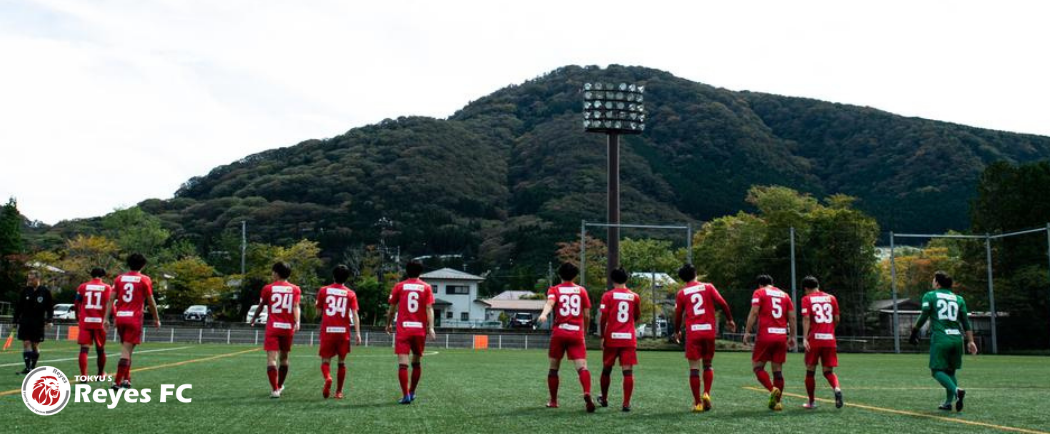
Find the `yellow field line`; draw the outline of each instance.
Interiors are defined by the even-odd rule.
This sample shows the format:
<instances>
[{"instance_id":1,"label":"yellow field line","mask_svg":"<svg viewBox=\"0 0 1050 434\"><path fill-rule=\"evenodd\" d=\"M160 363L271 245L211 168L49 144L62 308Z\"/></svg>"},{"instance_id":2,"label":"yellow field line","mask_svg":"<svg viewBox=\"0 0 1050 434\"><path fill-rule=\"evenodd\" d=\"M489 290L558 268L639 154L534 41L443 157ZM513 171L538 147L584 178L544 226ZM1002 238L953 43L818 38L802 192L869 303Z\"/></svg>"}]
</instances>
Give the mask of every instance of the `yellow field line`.
<instances>
[{"instance_id":1,"label":"yellow field line","mask_svg":"<svg viewBox=\"0 0 1050 434\"><path fill-rule=\"evenodd\" d=\"M183 361L145 367L132 369L132 373L179 366L230 357L257 351L260 349L255 348L251 349L230 353L221 354L213 356ZM21 387L20 389L16 389L0 392L0 397L10 395L21 393Z\"/></svg>"},{"instance_id":2,"label":"yellow field line","mask_svg":"<svg viewBox=\"0 0 1050 434\"><path fill-rule=\"evenodd\" d=\"M1050 434L1048 432L1029 429L1005 426L982 422L947 417L909 411L886 408L847 402L846 406L858 408L872 411L932 419L980 427L997 429L1002 431L1015 432L1030 434ZM783 395L804 399L808 399L808 396L790 393L783 393ZM765 393L769 393L765 389L753 387L744 387L744 389ZM833 400L820 398L816 398L817 401L829 403L833 403Z\"/></svg>"}]
</instances>

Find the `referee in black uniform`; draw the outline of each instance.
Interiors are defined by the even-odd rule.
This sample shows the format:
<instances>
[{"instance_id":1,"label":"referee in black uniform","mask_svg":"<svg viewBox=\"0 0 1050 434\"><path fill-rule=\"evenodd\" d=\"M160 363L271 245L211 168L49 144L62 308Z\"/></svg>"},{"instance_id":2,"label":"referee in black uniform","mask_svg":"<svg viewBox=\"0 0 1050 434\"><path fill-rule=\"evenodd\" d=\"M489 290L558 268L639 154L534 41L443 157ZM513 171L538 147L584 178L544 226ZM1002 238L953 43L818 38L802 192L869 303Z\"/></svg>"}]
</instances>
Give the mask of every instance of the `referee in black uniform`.
<instances>
[{"instance_id":1,"label":"referee in black uniform","mask_svg":"<svg viewBox=\"0 0 1050 434\"><path fill-rule=\"evenodd\" d=\"M39 344L44 340L45 332L45 325L48 329L52 326L53 312L53 302L51 292L46 286L42 286L39 271L29 271L27 281L27 286L23 291L15 307L14 321L18 326L18 339L23 341L23 356L26 368L18 374L27 374L36 367L39 356Z\"/></svg>"}]
</instances>

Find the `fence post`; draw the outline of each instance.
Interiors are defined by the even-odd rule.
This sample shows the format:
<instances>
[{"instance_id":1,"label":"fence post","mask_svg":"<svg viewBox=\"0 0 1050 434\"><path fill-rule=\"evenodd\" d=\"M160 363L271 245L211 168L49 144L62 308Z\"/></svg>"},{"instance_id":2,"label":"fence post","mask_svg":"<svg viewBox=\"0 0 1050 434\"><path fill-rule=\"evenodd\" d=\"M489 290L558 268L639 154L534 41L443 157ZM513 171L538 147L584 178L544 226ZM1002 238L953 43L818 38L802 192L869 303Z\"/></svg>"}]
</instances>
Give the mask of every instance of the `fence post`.
<instances>
[{"instance_id":1,"label":"fence post","mask_svg":"<svg viewBox=\"0 0 1050 434\"><path fill-rule=\"evenodd\" d=\"M202 342L203 333L203 329L199 329L199 344L203 343Z\"/></svg>"},{"instance_id":2,"label":"fence post","mask_svg":"<svg viewBox=\"0 0 1050 434\"><path fill-rule=\"evenodd\" d=\"M61 325L59 325L55 327L55 340L58 341L60 340L60 335Z\"/></svg>"},{"instance_id":3,"label":"fence post","mask_svg":"<svg viewBox=\"0 0 1050 434\"><path fill-rule=\"evenodd\" d=\"M142 333L141 340L143 343L148 342L147 339L147 328L144 324L142 328Z\"/></svg>"},{"instance_id":4,"label":"fence post","mask_svg":"<svg viewBox=\"0 0 1050 434\"><path fill-rule=\"evenodd\" d=\"M174 327L171 327L170 332L170 343L174 343Z\"/></svg>"},{"instance_id":5,"label":"fence post","mask_svg":"<svg viewBox=\"0 0 1050 434\"><path fill-rule=\"evenodd\" d=\"M995 305L994 292L993 271L992 266L991 239L990 234L986 234L985 240L986 244L987 276L988 276L988 291L990 307L990 318L992 345L992 354L998 354L997 341L997 329L996 320L997 314Z\"/></svg>"},{"instance_id":6,"label":"fence post","mask_svg":"<svg viewBox=\"0 0 1050 434\"><path fill-rule=\"evenodd\" d=\"M528 350L528 334L525 335L524 345L524 349Z\"/></svg>"},{"instance_id":7,"label":"fence post","mask_svg":"<svg viewBox=\"0 0 1050 434\"><path fill-rule=\"evenodd\" d=\"M498 335L498 348L501 349L502 349L502 334Z\"/></svg>"},{"instance_id":8,"label":"fence post","mask_svg":"<svg viewBox=\"0 0 1050 434\"><path fill-rule=\"evenodd\" d=\"M309 346L313 347L314 337L314 333L312 330L310 333L309 342Z\"/></svg>"},{"instance_id":9,"label":"fence post","mask_svg":"<svg viewBox=\"0 0 1050 434\"><path fill-rule=\"evenodd\" d=\"M369 345L369 340L370 332L366 332L364 340L364 347L368 347Z\"/></svg>"},{"instance_id":10,"label":"fence post","mask_svg":"<svg viewBox=\"0 0 1050 434\"><path fill-rule=\"evenodd\" d=\"M445 348L448 349L449 347L449 336L450 336L447 332L446 334L446 339Z\"/></svg>"},{"instance_id":11,"label":"fence post","mask_svg":"<svg viewBox=\"0 0 1050 434\"><path fill-rule=\"evenodd\" d=\"M255 330L254 345L258 345L258 341L259 333L258 329Z\"/></svg>"},{"instance_id":12,"label":"fence post","mask_svg":"<svg viewBox=\"0 0 1050 434\"><path fill-rule=\"evenodd\" d=\"M891 278L891 288L893 308L892 323L894 342L894 352L900 354L899 318L897 296L897 283L896 274L895 251L895 236L893 231L889 232L890 244Z\"/></svg>"},{"instance_id":13,"label":"fence post","mask_svg":"<svg viewBox=\"0 0 1050 434\"><path fill-rule=\"evenodd\" d=\"M231 342L231 335L232 329L228 329L227 332L227 344L229 345Z\"/></svg>"},{"instance_id":14,"label":"fence post","mask_svg":"<svg viewBox=\"0 0 1050 434\"><path fill-rule=\"evenodd\" d=\"M799 335L798 330L798 317L797 312L799 304L797 300L797 283L796 266L795 243L795 229L792 225L789 232L790 238L790 259L791 285L793 310L796 314L796 321L791 326L796 335ZM799 349L796 341L792 351L798 353Z\"/></svg>"}]
</instances>

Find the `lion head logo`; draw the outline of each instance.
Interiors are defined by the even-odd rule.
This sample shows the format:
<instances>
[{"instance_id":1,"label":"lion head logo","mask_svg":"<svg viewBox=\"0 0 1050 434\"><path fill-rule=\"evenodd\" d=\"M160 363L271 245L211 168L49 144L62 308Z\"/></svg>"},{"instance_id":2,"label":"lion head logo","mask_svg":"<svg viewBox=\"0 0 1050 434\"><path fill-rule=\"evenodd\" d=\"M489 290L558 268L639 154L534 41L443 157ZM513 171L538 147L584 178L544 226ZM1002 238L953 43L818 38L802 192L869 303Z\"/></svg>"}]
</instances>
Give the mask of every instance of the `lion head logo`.
<instances>
[{"instance_id":1,"label":"lion head logo","mask_svg":"<svg viewBox=\"0 0 1050 434\"><path fill-rule=\"evenodd\" d=\"M32 398L41 405L46 406L50 406L58 403L61 393L59 386L58 378L54 376L43 376L35 381L33 388Z\"/></svg>"}]
</instances>

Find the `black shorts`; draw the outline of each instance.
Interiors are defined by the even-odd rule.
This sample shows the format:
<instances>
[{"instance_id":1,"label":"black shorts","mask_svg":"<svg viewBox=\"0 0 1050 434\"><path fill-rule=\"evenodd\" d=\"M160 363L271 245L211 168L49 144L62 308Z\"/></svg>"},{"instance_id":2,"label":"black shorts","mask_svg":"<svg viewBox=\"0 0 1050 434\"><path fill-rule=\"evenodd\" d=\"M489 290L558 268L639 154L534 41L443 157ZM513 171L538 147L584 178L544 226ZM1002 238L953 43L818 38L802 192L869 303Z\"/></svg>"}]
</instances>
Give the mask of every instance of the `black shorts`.
<instances>
[{"instance_id":1,"label":"black shorts","mask_svg":"<svg viewBox=\"0 0 1050 434\"><path fill-rule=\"evenodd\" d=\"M45 333L45 329L44 325L39 325L31 324L29 325L19 325L17 332L17 339L20 341L28 341L36 343L44 342Z\"/></svg>"}]
</instances>

